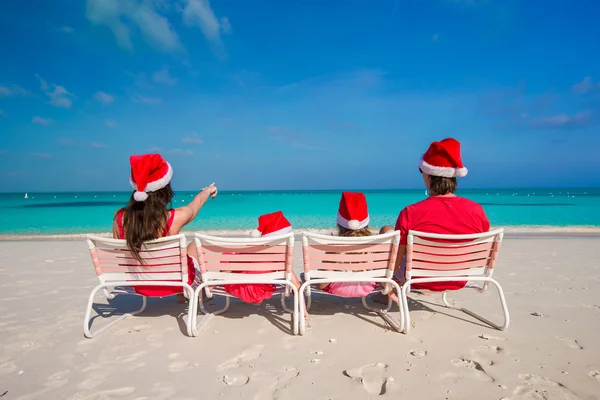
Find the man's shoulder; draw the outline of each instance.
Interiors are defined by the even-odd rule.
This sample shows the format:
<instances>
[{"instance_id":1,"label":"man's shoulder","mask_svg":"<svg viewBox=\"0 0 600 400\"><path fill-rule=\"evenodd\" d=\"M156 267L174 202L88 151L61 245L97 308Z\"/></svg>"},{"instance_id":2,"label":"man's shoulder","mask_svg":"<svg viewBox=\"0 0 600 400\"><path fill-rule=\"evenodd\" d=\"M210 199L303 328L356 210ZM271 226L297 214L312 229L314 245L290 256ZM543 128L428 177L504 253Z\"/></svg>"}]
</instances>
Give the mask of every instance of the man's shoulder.
<instances>
[{"instance_id":1,"label":"man's shoulder","mask_svg":"<svg viewBox=\"0 0 600 400\"><path fill-rule=\"evenodd\" d=\"M457 196L456 199L460 202L461 206L461 207L468 208L474 210L479 210L483 211L483 206L475 201L462 197Z\"/></svg>"}]
</instances>

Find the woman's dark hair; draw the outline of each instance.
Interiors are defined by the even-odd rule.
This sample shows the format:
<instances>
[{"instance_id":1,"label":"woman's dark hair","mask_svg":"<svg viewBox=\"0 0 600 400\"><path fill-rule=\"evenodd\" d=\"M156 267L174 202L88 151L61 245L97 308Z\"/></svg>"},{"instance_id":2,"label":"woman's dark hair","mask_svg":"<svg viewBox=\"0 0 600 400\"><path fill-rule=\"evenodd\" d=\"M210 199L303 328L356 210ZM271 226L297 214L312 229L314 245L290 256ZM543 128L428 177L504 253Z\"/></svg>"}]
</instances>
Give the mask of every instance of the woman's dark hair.
<instances>
[{"instance_id":1,"label":"woman's dark hair","mask_svg":"<svg viewBox=\"0 0 600 400\"><path fill-rule=\"evenodd\" d=\"M370 236L373 234L372 233L369 229L367 225L367 227L355 230L349 229L342 226L338 224L338 236L347 237L359 237Z\"/></svg>"},{"instance_id":2,"label":"woman's dark hair","mask_svg":"<svg viewBox=\"0 0 600 400\"><path fill-rule=\"evenodd\" d=\"M136 201L132 195L126 207L122 209L123 213L123 229L128 248L139 262L143 264L144 262L140 254L143 242L155 239L164 236L164 231L168 221L168 210L171 206L172 198L175 196L170 184L163 188L153 192L149 192L147 200L140 202Z\"/></svg>"},{"instance_id":3,"label":"woman's dark hair","mask_svg":"<svg viewBox=\"0 0 600 400\"><path fill-rule=\"evenodd\" d=\"M456 190L458 185L456 177L451 178L435 176L429 175L429 189L432 194L439 195L444 195L454 193Z\"/></svg>"}]
</instances>

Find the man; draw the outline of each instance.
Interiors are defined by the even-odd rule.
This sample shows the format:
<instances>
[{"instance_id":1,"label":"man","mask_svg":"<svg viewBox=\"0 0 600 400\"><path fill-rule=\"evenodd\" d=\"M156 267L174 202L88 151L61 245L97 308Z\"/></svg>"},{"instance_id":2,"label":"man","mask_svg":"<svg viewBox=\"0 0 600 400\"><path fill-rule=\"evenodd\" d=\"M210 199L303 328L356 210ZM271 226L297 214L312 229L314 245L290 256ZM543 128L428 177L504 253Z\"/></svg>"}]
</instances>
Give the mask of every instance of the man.
<instances>
[{"instance_id":1,"label":"man","mask_svg":"<svg viewBox=\"0 0 600 400\"><path fill-rule=\"evenodd\" d=\"M424 183L430 194L427 199L408 206L400 213L396 223L395 230L400 230L401 236L398 256L396 261L395 276L400 283L404 282L404 270L408 231L413 230L430 233L445 234L470 234L487 232L490 228L490 223L481 205L465 198L454 195L457 188L457 177L466 177L468 170L463 165L460 150L460 143L451 137L437 142L433 142L420 161L419 171L422 175ZM459 289L465 286L467 282L435 282L410 285L412 289L421 290L442 291ZM393 300L398 301L393 294Z\"/></svg>"}]
</instances>

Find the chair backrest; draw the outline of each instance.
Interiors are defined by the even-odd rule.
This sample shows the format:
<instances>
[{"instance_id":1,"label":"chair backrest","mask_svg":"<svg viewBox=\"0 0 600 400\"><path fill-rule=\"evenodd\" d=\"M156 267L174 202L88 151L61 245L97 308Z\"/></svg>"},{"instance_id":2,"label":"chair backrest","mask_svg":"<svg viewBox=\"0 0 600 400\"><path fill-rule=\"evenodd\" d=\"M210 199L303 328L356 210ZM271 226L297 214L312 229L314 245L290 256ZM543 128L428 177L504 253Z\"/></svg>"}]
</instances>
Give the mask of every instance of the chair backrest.
<instances>
[{"instance_id":1,"label":"chair backrest","mask_svg":"<svg viewBox=\"0 0 600 400\"><path fill-rule=\"evenodd\" d=\"M195 239L200 269L203 279L217 277L221 279L225 278L227 273L222 271L240 272L238 271L279 272L283 278L285 273L290 275L293 270L293 260L294 238L293 233L271 237L251 238L232 238L211 236L195 232Z\"/></svg>"},{"instance_id":2,"label":"chair backrest","mask_svg":"<svg viewBox=\"0 0 600 400\"><path fill-rule=\"evenodd\" d=\"M140 263L129 250L125 240L105 238L91 235L87 236L87 242L96 273L101 283L146 281L181 281L187 283L188 279L186 238L183 234L179 234L145 242L140 253L144 263Z\"/></svg>"},{"instance_id":3,"label":"chair backrest","mask_svg":"<svg viewBox=\"0 0 600 400\"><path fill-rule=\"evenodd\" d=\"M503 237L503 229L478 234L458 235L435 234L409 230L407 240L406 271L406 278L421 276L431 277L458 276L491 275L494 267Z\"/></svg>"},{"instance_id":4,"label":"chair backrest","mask_svg":"<svg viewBox=\"0 0 600 400\"><path fill-rule=\"evenodd\" d=\"M383 234L363 237L348 237L330 236L312 233L302 233L304 272L312 278L326 277L331 278L342 273L354 272L359 273L364 277L384 277L391 278L393 272L398 250L400 235L399 230Z\"/></svg>"}]
</instances>

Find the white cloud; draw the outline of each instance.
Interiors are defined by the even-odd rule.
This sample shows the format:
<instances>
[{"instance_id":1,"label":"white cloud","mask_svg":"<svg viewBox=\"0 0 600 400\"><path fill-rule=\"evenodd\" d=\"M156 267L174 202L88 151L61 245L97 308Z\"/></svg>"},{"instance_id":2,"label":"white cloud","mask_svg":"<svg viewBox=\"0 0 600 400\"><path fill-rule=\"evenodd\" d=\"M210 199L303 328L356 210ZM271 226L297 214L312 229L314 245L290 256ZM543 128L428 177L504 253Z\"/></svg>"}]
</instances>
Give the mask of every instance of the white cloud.
<instances>
[{"instance_id":1,"label":"white cloud","mask_svg":"<svg viewBox=\"0 0 600 400\"><path fill-rule=\"evenodd\" d=\"M181 142L184 144L195 144L200 145L204 143L197 133L193 133L183 138Z\"/></svg>"},{"instance_id":2,"label":"white cloud","mask_svg":"<svg viewBox=\"0 0 600 400\"><path fill-rule=\"evenodd\" d=\"M73 94L68 92L63 86L53 84L49 84L42 78L37 74L34 76L36 76L40 82L41 89L43 90L50 100L50 104L56 107L69 109L72 105L74 96Z\"/></svg>"},{"instance_id":3,"label":"white cloud","mask_svg":"<svg viewBox=\"0 0 600 400\"><path fill-rule=\"evenodd\" d=\"M176 33L167 18L158 12L165 8L160 6L162 2L143 0L87 0L86 14L87 18L91 23L108 27L112 32L119 46L126 49L132 50L133 46L131 38L131 27L135 26L149 43L161 51L170 52L176 52L184 49Z\"/></svg>"},{"instance_id":4,"label":"white cloud","mask_svg":"<svg viewBox=\"0 0 600 400\"><path fill-rule=\"evenodd\" d=\"M160 83L168 85L173 85L177 84L178 80L178 78L170 76L169 69L167 66L163 66L159 71L154 72L153 77L153 81L157 83Z\"/></svg>"},{"instance_id":5,"label":"white cloud","mask_svg":"<svg viewBox=\"0 0 600 400\"><path fill-rule=\"evenodd\" d=\"M221 25L221 29L224 35L225 34L231 34L232 32L232 27L228 18L229 17L221 17L220 19Z\"/></svg>"},{"instance_id":6,"label":"white cloud","mask_svg":"<svg viewBox=\"0 0 600 400\"><path fill-rule=\"evenodd\" d=\"M0 85L0 98L2 97L17 96L26 96L32 93L24 89L18 85L14 84L10 84L8 85L3 85L5 86Z\"/></svg>"},{"instance_id":7,"label":"white cloud","mask_svg":"<svg viewBox=\"0 0 600 400\"><path fill-rule=\"evenodd\" d=\"M52 120L48 118L48 119L43 118L39 116L34 116L32 120L32 123L44 126L47 126L51 124L52 122Z\"/></svg>"},{"instance_id":8,"label":"white cloud","mask_svg":"<svg viewBox=\"0 0 600 400\"><path fill-rule=\"evenodd\" d=\"M64 33L73 33L75 29L69 26L63 26L57 29L57 31Z\"/></svg>"},{"instance_id":9,"label":"white cloud","mask_svg":"<svg viewBox=\"0 0 600 400\"><path fill-rule=\"evenodd\" d=\"M100 149L107 149L108 147L108 146L102 143L96 142L89 142L88 145L93 148Z\"/></svg>"},{"instance_id":10,"label":"white cloud","mask_svg":"<svg viewBox=\"0 0 600 400\"><path fill-rule=\"evenodd\" d=\"M145 73L141 72L136 74L129 71L125 71L125 74L131 76L134 80L134 84L140 88L145 89L151 89L152 87L153 86L149 84L148 79Z\"/></svg>"},{"instance_id":11,"label":"white cloud","mask_svg":"<svg viewBox=\"0 0 600 400\"><path fill-rule=\"evenodd\" d=\"M532 118L529 122L530 127L534 129L544 130L569 129L576 129L588 127L598 122L594 118L594 114L589 110L584 110L572 115L560 114L535 118Z\"/></svg>"},{"instance_id":12,"label":"white cloud","mask_svg":"<svg viewBox=\"0 0 600 400\"><path fill-rule=\"evenodd\" d=\"M186 5L183 11L183 21L186 25L199 27L208 42L212 44L219 53L223 51L222 46L221 33L227 34L232 32L232 28L229 19L226 17L222 17L219 21L216 17L212 9L208 0L185 0Z\"/></svg>"},{"instance_id":13,"label":"white cloud","mask_svg":"<svg viewBox=\"0 0 600 400\"><path fill-rule=\"evenodd\" d=\"M136 103L149 104L159 104L163 102L160 98L145 96L137 94L135 94L131 96L131 101Z\"/></svg>"},{"instance_id":14,"label":"white cloud","mask_svg":"<svg viewBox=\"0 0 600 400\"><path fill-rule=\"evenodd\" d=\"M586 94L592 92L596 90L600 90L600 83L594 83L593 79L590 77L585 77L582 81L575 84L571 88L573 92L581 94Z\"/></svg>"},{"instance_id":15,"label":"white cloud","mask_svg":"<svg viewBox=\"0 0 600 400\"><path fill-rule=\"evenodd\" d=\"M108 147L107 145L99 142L90 141L88 142L77 142L72 140L64 137L59 139L56 143L60 146L65 147L89 147L97 149L107 149Z\"/></svg>"},{"instance_id":16,"label":"white cloud","mask_svg":"<svg viewBox=\"0 0 600 400\"><path fill-rule=\"evenodd\" d=\"M115 98L111 95L101 91L99 91L94 94L93 99L103 104L108 104L113 102Z\"/></svg>"},{"instance_id":17,"label":"white cloud","mask_svg":"<svg viewBox=\"0 0 600 400\"><path fill-rule=\"evenodd\" d=\"M439 38L439 34L437 33L436 33L432 35L432 41L434 42L438 42Z\"/></svg>"},{"instance_id":18,"label":"white cloud","mask_svg":"<svg viewBox=\"0 0 600 400\"><path fill-rule=\"evenodd\" d=\"M106 126L111 129L114 129L118 127L118 123L116 121L112 120L106 120L105 123Z\"/></svg>"},{"instance_id":19,"label":"white cloud","mask_svg":"<svg viewBox=\"0 0 600 400\"><path fill-rule=\"evenodd\" d=\"M32 157L34 157L42 159L46 159L51 158L51 154L47 153L39 152L34 152L29 154Z\"/></svg>"}]
</instances>

